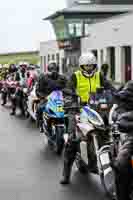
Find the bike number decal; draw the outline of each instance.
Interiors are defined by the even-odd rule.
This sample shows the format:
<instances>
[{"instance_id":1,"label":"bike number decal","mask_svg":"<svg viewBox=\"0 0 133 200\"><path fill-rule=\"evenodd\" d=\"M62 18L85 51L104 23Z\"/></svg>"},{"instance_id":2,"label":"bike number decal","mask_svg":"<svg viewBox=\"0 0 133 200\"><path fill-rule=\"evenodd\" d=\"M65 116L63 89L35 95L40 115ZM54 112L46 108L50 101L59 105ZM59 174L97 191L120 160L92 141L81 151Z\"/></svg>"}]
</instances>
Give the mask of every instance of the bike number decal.
<instances>
[{"instance_id":1,"label":"bike number decal","mask_svg":"<svg viewBox=\"0 0 133 200\"><path fill-rule=\"evenodd\" d=\"M57 108L57 112L63 112L64 111L62 106L58 106Z\"/></svg>"}]
</instances>

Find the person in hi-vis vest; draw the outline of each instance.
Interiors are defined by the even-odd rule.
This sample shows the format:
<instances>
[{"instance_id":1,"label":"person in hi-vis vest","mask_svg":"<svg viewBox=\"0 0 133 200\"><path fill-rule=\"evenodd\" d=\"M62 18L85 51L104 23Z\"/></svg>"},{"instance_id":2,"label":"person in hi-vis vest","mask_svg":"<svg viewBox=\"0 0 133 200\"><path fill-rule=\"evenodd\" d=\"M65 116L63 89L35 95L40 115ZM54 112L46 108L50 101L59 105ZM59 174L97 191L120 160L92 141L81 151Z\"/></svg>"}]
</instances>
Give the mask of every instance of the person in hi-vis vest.
<instances>
[{"instance_id":1,"label":"person in hi-vis vest","mask_svg":"<svg viewBox=\"0 0 133 200\"><path fill-rule=\"evenodd\" d=\"M84 105L88 103L89 99L91 93L96 93L97 88L104 87L109 88L113 90L115 90L109 82L103 78L102 74L98 69L97 63L97 59L96 58L92 52L88 52L88 53L81 55L79 59L79 70L73 73L70 82L69 86L76 95L80 97L81 101L81 105ZM75 123L75 113L80 111L70 111L68 117L68 127L67 134L65 135L69 135L68 140L65 145L64 158L63 176L60 182L62 184L69 184L72 166L75 159L76 153L79 149L79 142L80 141L76 140L75 131L76 124Z\"/></svg>"}]
</instances>

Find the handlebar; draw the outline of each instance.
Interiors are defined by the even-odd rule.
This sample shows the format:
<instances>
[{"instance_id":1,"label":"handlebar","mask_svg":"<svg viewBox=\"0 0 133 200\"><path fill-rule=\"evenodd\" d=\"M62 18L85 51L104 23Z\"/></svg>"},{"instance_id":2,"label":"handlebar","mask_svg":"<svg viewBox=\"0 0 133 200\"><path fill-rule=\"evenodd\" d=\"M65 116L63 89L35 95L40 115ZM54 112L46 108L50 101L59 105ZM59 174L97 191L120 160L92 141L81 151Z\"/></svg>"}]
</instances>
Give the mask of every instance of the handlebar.
<instances>
[{"instance_id":1,"label":"handlebar","mask_svg":"<svg viewBox=\"0 0 133 200\"><path fill-rule=\"evenodd\" d=\"M81 106L72 106L70 107L64 106L64 109L67 110L76 110L81 108Z\"/></svg>"}]
</instances>

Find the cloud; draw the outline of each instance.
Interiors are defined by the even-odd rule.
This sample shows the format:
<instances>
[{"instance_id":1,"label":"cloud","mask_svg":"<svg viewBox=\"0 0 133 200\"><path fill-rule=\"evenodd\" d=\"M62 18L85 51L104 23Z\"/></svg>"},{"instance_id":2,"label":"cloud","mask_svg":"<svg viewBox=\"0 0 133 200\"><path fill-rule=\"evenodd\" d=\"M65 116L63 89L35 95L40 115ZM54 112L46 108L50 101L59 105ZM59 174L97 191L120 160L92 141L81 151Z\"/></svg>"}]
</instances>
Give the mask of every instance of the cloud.
<instances>
[{"instance_id":1,"label":"cloud","mask_svg":"<svg viewBox=\"0 0 133 200\"><path fill-rule=\"evenodd\" d=\"M0 23L1 27L0 34L0 53L7 52L17 51L32 50L38 48L39 50L39 42L54 39L55 37L52 27L49 22L48 22L41 20L56 11L61 9L65 7L65 0L47 0L49 1L43 0L36 0L38 1L28 0L19 1L17 0L5 0L1 2L0 13Z\"/></svg>"}]
</instances>

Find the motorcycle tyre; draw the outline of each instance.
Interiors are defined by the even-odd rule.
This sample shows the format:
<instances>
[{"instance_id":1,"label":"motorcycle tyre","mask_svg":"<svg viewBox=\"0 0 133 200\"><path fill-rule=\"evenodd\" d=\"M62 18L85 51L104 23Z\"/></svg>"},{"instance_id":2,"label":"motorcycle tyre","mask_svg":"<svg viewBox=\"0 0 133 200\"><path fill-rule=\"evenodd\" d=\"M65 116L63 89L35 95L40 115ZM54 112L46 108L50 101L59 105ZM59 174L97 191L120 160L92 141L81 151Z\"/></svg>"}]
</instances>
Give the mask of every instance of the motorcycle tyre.
<instances>
[{"instance_id":1,"label":"motorcycle tyre","mask_svg":"<svg viewBox=\"0 0 133 200\"><path fill-rule=\"evenodd\" d=\"M23 101L23 104L25 116L27 119L31 116L30 115L28 111L28 109L27 102L25 101Z\"/></svg>"},{"instance_id":2,"label":"motorcycle tyre","mask_svg":"<svg viewBox=\"0 0 133 200\"><path fill-rule=\"evenodd\" d=\"M100 174L100 179L102 184L104 188L104 192L105 191L107 197L111 200L117 200L116 194L113 194L109 191L108 190L106 186L104 181L104 177L101 175Z\"/></svg>"},{"instance_id":3,"label":"motorcycle tyre","mask_svg":"<svg viewBox=\"0 0 133 200\"><path fill-rule=\"evenodd\" d=\"M64 146L64 141L63 137L64 131L64 127L57 126L56 129L56 137L55 141L56 139L55 143L54 152L55 150L56 154L60 156L62 153Z\"/></svg>"}]
</instances>

